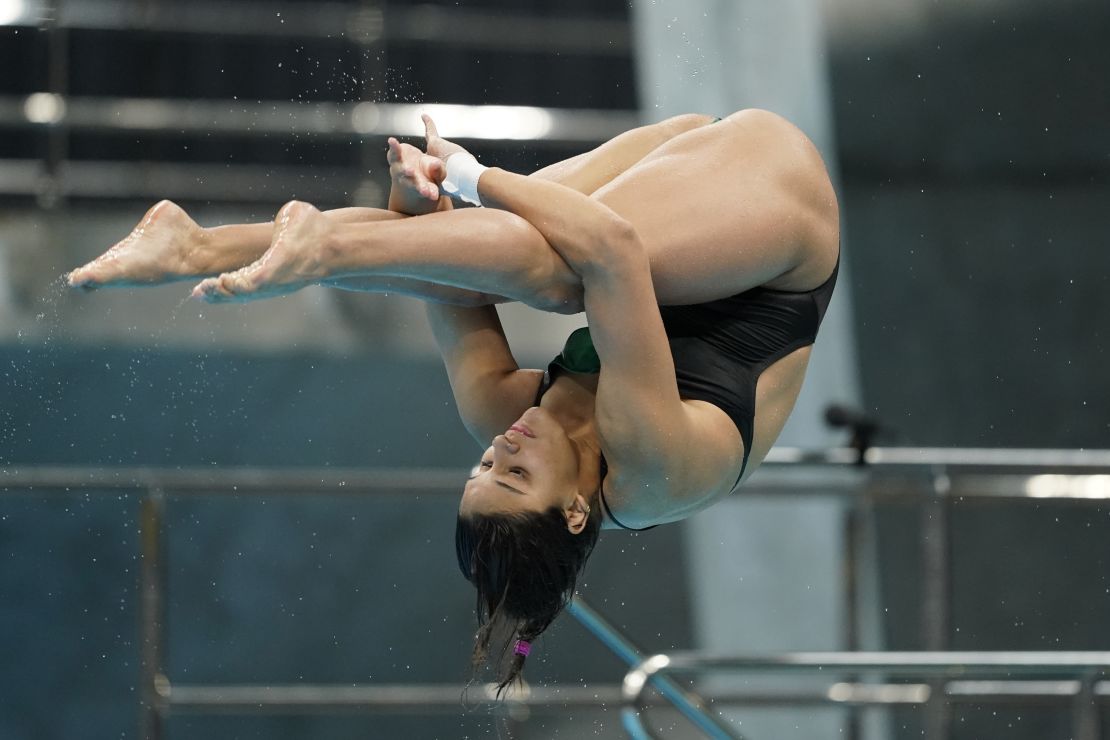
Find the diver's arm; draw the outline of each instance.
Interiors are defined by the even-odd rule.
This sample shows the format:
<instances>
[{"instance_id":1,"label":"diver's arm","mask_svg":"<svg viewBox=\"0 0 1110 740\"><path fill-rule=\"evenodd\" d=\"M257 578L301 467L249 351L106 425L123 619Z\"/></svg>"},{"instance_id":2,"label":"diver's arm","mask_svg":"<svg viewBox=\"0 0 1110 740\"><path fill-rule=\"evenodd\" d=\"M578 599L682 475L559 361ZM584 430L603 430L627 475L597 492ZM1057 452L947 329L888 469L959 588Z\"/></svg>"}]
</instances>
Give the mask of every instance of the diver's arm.
<instances>
[{"instance_id":1,"label":"diver's arm","mask_svg":"<svg viewBox=\"0 0 1110 740\"><path fill-rule=\"evenodd\" d=\"M469 432L484 449L492 438L506 429L534 402L542 375L540 370L521 370L511 352L495 308L486 306L468 308L427 303L427 315L448 375L460 417Z\"/></svg>"},{"instance_id":2,"label":"diver's arm","mask_svg":"<svg viewBox=\"0 0 1110 740\"><path fill-rule=\"evenodd\" d=\"M627 221L599 201L555 182L526 177L498 168L488 168L479 176L478 189L483 204L488 207L508 211L520 217L535 227L571 270L581 278L585 287L586 279L599 270L604 271L608 262L622 256L622 250L634 245L642 251L638 235Z\"/></svg>"}]
</instances>

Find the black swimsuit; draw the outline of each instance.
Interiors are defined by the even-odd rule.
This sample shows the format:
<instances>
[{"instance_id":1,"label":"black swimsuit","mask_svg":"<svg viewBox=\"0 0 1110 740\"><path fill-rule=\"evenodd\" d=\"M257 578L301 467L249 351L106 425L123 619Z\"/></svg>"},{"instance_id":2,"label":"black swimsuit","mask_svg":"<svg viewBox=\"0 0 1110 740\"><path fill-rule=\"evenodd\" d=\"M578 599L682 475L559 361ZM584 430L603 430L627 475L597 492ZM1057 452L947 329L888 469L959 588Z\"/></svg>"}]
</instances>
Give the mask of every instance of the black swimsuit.
<instances>
[{"instance_id":1,"label":"black swimsuit","mask_svg":"<svg viewBox=\"0 0 1110 740\"><path fill-rule=\"evenodd\" d=\"M815 289L799 292L758 287L720 300L685 306L661 306L660 310L674 362L680 398L707 401L724 411L735 423L746 448L737 483L746 469L753 439L757 380L768 366L797 349L813 344L821 321L829 304L839 269L839 259L829 279ZM565 351L550 363L536 398L536 406L561 371L598 372L600 365L578 359L585 355L581 328L570 336ZM607 516L622 529L637 530L623 524L614 517L605 499L602 486L600 498ZM602 481L608 469L602 456Z\"/></svg>"},{"instance_id":2,"label":"black swimsuit","mask_svg":"<svg viewBox=\"0 0 1110 740\"><path fill-rule=\"evenodd\" d=\"M735 423L746 446L738 482L747 465L753 439L757 380L766 368L799 348L813 344L833 291L839 268L839 258L829 279L815 289L799 292L758 287L721 300L686 306L661 306L660 310L674 361L680 396L684 399L705 400L722 409Z\"/></svg>"}]
</instances>

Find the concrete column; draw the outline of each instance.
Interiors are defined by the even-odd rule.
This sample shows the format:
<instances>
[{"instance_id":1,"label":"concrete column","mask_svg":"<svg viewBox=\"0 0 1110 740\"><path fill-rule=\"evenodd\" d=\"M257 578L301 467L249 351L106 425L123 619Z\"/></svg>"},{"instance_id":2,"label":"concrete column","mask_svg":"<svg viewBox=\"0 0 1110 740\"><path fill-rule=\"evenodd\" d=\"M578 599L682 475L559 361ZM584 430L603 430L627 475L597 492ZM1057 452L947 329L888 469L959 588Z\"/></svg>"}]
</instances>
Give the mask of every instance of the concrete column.
<instances>
[{"instance_id":1,"label":"concrete column","mask_svg":"<svg viewBox=\"0 0 1110 740\"><path fill-rule=\"evenodd\" d=\"M687 521L686 530L698 647L716 652L754 652L844 649L842 557L845 548L842 503L801 497L770 500L736 496ZM761 107L780 113L800 127L816 143L835 178L835 150L830 118L823 28L817 0L634 0L633 9L641 102L645 120L652 121L687 111L723 115L742 108ZM837 441L824 427L821 416L827 403L859 401L855 345L848 312L851 274L849 255L844 252L837 291L816 344L805 388L779 443L792 446L823 446ZM839 737L847 722L839 709L739 710L735 718L746 737L782 740Z\"/></svg>"}]
</instances>

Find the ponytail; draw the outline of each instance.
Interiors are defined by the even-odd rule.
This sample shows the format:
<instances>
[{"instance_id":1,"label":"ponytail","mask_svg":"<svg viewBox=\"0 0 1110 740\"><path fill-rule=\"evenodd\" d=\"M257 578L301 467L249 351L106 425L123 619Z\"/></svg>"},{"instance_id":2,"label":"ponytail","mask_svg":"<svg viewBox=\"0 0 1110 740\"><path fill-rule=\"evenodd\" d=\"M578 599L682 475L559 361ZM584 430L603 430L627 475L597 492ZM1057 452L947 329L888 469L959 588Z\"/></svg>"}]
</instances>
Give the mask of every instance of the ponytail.
<instances>
[{"instance_id":1,"label":"ponytail","mask_svg":"<svg viewBox=\"0 0 1110 740\"><path fill-rule=\"evenodd\" d=\"M601 522L600 511L588 516L586 526L577 535L569 531L562 509L553 507L543 512L530 512L507 515L459 515L456 530L456 551L460 571L477 589L476 611L479 627L471 660L471 684L484 665L493 666L497 672L497 699L512 682L522 682L522 670L535 641L569 602L574 593L577 581L598 539ZM491 660L490 643L500 646L495 660Z\"/></svg>"}]
</instances>

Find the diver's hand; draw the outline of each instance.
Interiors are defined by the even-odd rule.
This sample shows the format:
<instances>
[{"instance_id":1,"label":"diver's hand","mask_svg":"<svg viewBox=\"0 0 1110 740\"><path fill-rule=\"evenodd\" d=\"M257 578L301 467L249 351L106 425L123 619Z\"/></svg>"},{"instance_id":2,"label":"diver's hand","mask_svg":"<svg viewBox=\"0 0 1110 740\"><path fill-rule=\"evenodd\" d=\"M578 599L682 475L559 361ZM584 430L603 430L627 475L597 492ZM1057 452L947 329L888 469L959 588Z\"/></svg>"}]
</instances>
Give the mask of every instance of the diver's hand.
<instances>
[{"instance_id":1,"label":"diver's hand","mask_svg":"<svg viewBox=\"0 0 1110 740\"><path fill-rule=\"evenodd\" d=\"M387 153L391 182L389 201L390 210L411 215L422 215L440 209L440 185L446 173L444 162L437 157L427 154L408 144L401 144L394 136L388 139L389 149Z\"/></svg>"},{"instance_id":2,"label":"diver's hand","mask_svg":"<svg viewBox=\"0 0 1110 740\"><path fill-rule=\"evenodd\" d=\"M425 125L425 137L427 154L437 157L444 162L453 154L468 151L463 147L440 137L436 126L429 114L422 114L422 120Z\"/></svg>"}]
</instances>

